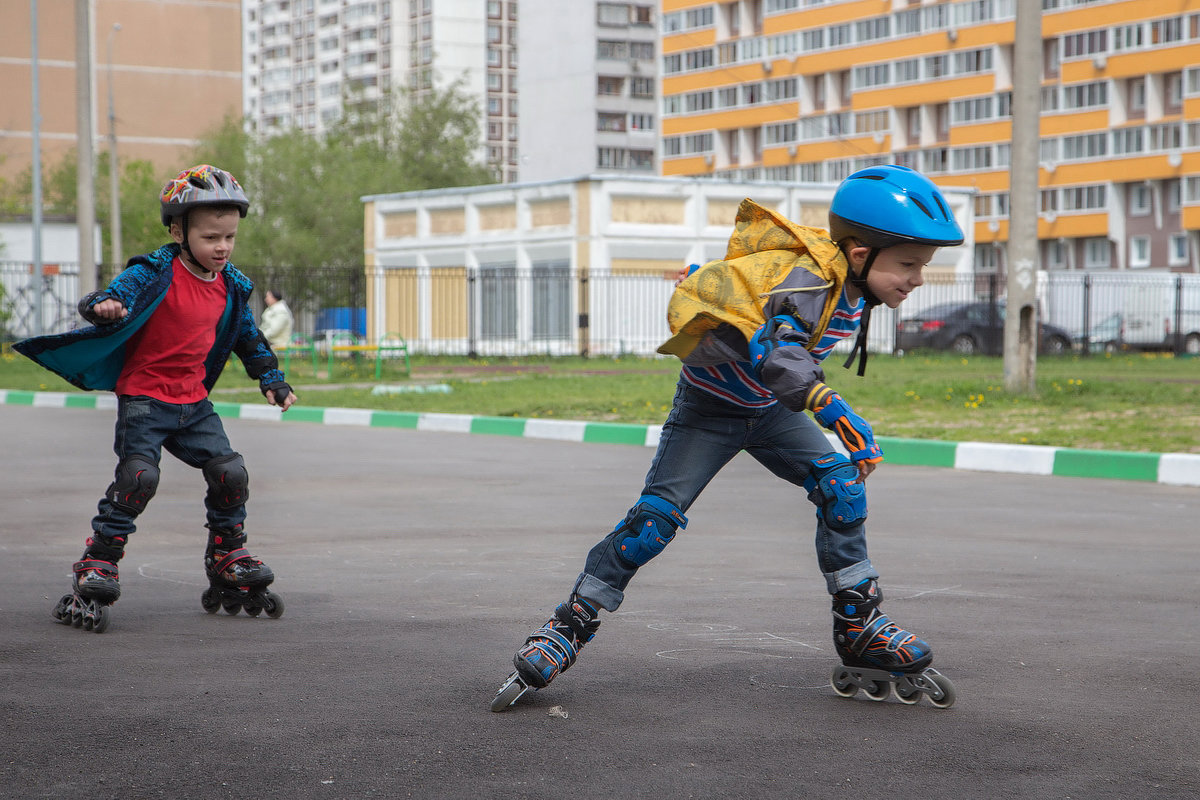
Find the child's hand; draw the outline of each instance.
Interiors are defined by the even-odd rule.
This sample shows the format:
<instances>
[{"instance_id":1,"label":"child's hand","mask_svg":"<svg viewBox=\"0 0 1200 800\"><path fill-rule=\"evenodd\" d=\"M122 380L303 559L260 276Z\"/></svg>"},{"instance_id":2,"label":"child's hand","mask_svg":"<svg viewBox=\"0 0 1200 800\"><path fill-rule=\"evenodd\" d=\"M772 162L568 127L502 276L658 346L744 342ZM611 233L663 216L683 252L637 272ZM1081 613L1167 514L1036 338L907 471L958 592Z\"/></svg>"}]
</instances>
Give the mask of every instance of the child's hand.
<instances>
[{"instance_id":1,"label":"child's hand","mask_svg":"<svg viewBox=\"0 0 1200 800\"><path fill-rule=\"evenodd\" d=\"M123 318L128 314L127 310L121 302L113 298L109 298L95 304L91 309L91 313L97 318L108 321L114 321Z\"/></svg>"},{"instance_id":2,"label":"child's hand","mask_svg":"<svg viewBox=\"0 0 1200 800\"><path fill-rule=\"evenodd\" d=\"M273 390L268 390L267 394L267 398L270 404L281 407L281 412L286 412L297 400L296 395L288 388L280 390L278 394ZM281 402L278 395L284 395Z\"/></svg>"}]
</instances>

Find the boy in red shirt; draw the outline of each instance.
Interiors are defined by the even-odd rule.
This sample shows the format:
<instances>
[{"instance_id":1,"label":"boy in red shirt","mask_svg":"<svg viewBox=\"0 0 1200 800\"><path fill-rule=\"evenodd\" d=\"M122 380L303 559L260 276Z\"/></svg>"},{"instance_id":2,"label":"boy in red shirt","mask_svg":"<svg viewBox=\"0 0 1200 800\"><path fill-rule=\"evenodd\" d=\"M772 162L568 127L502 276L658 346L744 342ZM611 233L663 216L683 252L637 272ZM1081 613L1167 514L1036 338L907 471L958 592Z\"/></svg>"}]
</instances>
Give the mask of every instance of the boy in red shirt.
<instances>
[{"instance_id":1,"label":"boy in red shirt","mask_svg":"<svg viewBox=\"0 0 1200 800\"><path fill-rule=\"evenodd\" d=\"M165 186L160 196L161 218L174 241L147 255L134 257L105 290L85 296L79 303L80 314L95 326L18 342L13 348L82 388L112 390L119 396L114 447L118 460L113 481L101 499L83 555L73 568L72 592L60 599L53 612L58 621L101 632L108 626L109 606L121 596L117 566L136 520L156 491L162 449L202 471L208 488L205 500L209 533L204 565L211 586L202 595L202 606L212 614L222 607L232 614L243 608L251 615L281 616L283 601L266 588L275 579L271 569L244 549L248 476L242 456L234 451L208 396L231 353L237 354L270 403L285 411L297 400L247 305L253 284L229 262L240 220L250 205L239 183L227 172L207 164L185 170Z\"/></svg>"}]
</instances>

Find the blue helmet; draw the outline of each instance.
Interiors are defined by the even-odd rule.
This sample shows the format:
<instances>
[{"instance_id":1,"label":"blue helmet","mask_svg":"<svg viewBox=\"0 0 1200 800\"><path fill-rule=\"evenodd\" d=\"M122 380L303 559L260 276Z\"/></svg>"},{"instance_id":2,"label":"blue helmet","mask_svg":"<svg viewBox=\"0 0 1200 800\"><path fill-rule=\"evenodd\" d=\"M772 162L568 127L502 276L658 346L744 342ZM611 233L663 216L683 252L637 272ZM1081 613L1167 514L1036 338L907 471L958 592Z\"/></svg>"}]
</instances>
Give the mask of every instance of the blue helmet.
<instances>
[{"instance_id":1,"label":"blue helmet","mask_svg":"<svg viewBox=\"0 0 1200 800\"><path fill-rule=\"evenodd\" d=\"M829 214L831 237L837 243L851 236L870 248L884 248L903 243L913 243L943 247L963 244L964 235L950 210L948 202L934 183L913 169L896 165L883 165L862 169L848 176L836 190Z\"/></svg>"}]
</instances>

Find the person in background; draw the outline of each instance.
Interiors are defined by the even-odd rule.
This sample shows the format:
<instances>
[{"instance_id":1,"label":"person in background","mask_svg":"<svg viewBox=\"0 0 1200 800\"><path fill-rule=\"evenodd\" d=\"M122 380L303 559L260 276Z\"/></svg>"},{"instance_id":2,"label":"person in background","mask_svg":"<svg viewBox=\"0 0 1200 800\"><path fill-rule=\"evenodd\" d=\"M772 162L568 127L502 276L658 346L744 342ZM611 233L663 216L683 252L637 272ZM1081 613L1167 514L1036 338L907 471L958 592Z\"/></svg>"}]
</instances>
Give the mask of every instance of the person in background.
<instances>
[{"instance_id":1,"label":"person in background","mask_svg":"<svg viewBox=\"0 0 1200 800\"><path fill-rule=\"evenodd\" d=\"M291 311L283 297L275 290L267 290L264 296L265 306L261 316L260 328L272 348L277 349L288 346L292 336L294 324L294 319Z\"/></svg>"}]
</instances>

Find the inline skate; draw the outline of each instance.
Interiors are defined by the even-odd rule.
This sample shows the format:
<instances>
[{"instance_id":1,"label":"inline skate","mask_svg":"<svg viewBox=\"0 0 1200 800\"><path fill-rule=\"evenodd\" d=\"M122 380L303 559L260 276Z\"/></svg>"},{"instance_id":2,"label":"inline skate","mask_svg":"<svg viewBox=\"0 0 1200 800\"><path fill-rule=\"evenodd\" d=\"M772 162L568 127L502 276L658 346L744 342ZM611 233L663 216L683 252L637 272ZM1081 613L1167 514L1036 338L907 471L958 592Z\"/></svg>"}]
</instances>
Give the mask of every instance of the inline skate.
<instances>
[{"instance_id":1,"label":"inline skate","mask_svg":"<svg viewBox=\"0 0 1200 800\"><path fill-rule=\"evenodd\" d=\"M494 712L504 711L528 691L544 688L560 674L574 664L582 647L593 638L600 624L598 610L585 600L576 596L568 602L558 606L553 617L530 635L514 657L515 670L500 688L489 708Z\"/></svg>"},{"instance_id":2,"label":"inline skate","mask_svg":"<svg viewBox=\"0 0 1200 800\"><path fill-rule=\"evenodd\" d=\"M107 628L111 618L110 607L119 597L121 593L117 563L122 556L125 541L123 537L106 537L95 534L86 541L86 548L80 559L73 565L71 583L72 592L62 596L53 609L52 615L59 623L102 634Z\"/></svg>"},{"instance_id":3,"label":"inline skate","mask_svg":"<svg viewBox=\"0 0 1200 800\"><path fill-rule=\"evenodd\" d=\"M243 546L247 538L240 525L231 531L211 530L204 561L205 569L210 585L201 595L201 605L207 613L214 614L222 608L228 615L236 615L241 609L254 618L264 611L271 618L279 618L285 612L282 598L266 589L275 580L272 570L261 561L253 557Z\"/></svg>"},{"instance_id":4,"label":"inline skate","mask_svg":"<svg viewBox=\"0 0 1200 800\"><path fill-rule=\"evenodd\" d=\"M871 700L882 701L891 693L903 704L916 704L925 695L935 707L948 708L954 703L956 695L952 682L930 666L933 656L930 646L915 635L899 627L877 608L882 600L882 592L873 578L833 595L834 639L837 652L843 663L832 670L831 686L838 695L852 698L861 688Z\"/></svg>"}]
</instances>

